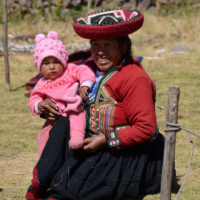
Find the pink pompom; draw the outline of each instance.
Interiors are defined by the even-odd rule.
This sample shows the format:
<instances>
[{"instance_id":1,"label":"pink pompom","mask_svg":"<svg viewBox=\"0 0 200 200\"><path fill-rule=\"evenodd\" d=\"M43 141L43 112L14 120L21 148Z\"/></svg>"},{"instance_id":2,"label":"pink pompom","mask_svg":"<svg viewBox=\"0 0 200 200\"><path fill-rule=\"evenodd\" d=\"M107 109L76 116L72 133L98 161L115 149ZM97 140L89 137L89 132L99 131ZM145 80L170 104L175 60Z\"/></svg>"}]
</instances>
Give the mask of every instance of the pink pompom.
<instances>
[{"instance_id":1,"label":"pink pompom","mask_svg":"<svg viewBox=\"0 0 200 200\"><path fill-rule=\"evenodd\" d=\"M58 39L58 33L54 31L50 31L47 36L49 38L56 40Z\"/></svg>"},{"instance_id":2,"label":"pink pompom","mask_svg":"<svg viewBox=\"0 0 200 200\"><path fill-rule=\"evenodd\" d=\"M53 31L49 31L47 39L43 34L38 34L35 39L37 43L36 44L34 50L34 59L35 65L40 71L41 64L43 59L49 56L53 56L60 60L64 67L66 68L67 66L67 62L68 58L66 48L62 42L63 41L57 40L58 36L57 32Z\"/></svg>"},{"instance_id":3,"label":"pink pompom","mask_svg":"<svg viewBox=\"0 0 200 200\"><path fill-rule=\"evenodd\" d=\"M36 34L35 41L38 43L43 39L46 37L42 34L38 34L37 36Z\"/></svg>"}]
</instances>

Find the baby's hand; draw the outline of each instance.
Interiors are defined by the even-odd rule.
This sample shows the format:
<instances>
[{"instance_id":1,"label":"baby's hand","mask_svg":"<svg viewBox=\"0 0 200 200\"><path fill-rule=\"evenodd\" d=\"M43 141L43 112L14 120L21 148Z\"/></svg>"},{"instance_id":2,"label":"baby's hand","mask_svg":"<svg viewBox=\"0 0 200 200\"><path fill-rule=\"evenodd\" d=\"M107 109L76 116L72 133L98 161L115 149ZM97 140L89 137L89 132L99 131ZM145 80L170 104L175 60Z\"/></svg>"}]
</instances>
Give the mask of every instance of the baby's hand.
<instances>
[{"instance_id":1,"label":"baby's hand","mask_svg":"<svg viewBox=\"0 0 200 200\"><path fill-rule=\"evenodd\" d=\"M80 95L83 100L87 100L88 96L88 92L89 88L86 86L84 86L80 88Z\"/></svg>"}]
</instances>

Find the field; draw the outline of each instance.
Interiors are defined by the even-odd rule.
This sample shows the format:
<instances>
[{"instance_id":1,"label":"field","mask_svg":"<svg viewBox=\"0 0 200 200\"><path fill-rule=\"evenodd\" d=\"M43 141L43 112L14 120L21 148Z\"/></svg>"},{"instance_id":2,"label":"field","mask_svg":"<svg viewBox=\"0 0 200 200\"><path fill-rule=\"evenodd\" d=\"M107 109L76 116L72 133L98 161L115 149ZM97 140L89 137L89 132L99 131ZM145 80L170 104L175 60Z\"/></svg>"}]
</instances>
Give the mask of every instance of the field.
<instances>
[{"instance_id":1,"label":"field","mask_svg":"<svg viewBox=\"0 0 200 200\"><path fill-rule=\"evenodd\" d=\"M196 13L192 11L176 16L158 16L145 13L145 22L143 28L130 36L133 42L133 51L135 55L144 57L142 63L145 69L156 84L157 90L156 112L158 125L161 133L165 134L164 130L166 126L166 114L168 95L168 88L172 85L180 85L180 94L178 120L179 123L195 133L200 134L200 57L200 13ZM0 120L0 200L20 200L24 198L27 188L31 182L33 168L37 161L37 135L43 124L44 120L32 114L27 106L29 99L23 95L28 92L23 85L38 73L33 64L32 54L12 54L9 56L10 70L11 91L6 91L5 80L4 58L0 56L0 112L1 110ZM70 44L83 43L87 42L76 35L73 31L71 23L73 21L65 22L49 20L49 21L40 20L35 23L31 23L28 21L9 23L8 28L8 32L12 35L46 33L51 30L56 30L65 44ZM174 199L179 188L183 181L188 166L190 155L190 142L186 131L179 131L177 135L175 160L177 175L177 182L172 191L172 199ZM194 142L194 154L188 180L179 198L181 200L189 200L200 199L200 194L199 190L200 186L199 176L200 172L200 161L199 157L200 151L200 139L192 135ZM186 52L172 53L171 48L175 45L184 45L191 49L191 52ZM144 200L153 199L160 199L160 194L143 197ZM2 36L2 29L0 33Z\"/></svg>"}]
</instances>

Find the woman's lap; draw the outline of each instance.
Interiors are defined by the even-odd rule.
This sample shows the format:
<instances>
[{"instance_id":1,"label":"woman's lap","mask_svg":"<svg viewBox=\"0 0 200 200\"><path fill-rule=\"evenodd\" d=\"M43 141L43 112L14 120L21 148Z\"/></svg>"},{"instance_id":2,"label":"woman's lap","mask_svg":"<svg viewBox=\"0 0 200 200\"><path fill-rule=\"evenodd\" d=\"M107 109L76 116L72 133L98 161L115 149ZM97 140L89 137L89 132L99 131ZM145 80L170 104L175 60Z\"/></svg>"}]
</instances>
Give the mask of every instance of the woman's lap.
<instances>
[{"instance_id":1,"label":"woman's lap","mask_svg":"<svg viewBox=\"0 0 200 200\"><path fill-rule=\"evenodd\" d=\"M51 164L53 167L57 163L61 168L53 171L46 169L43 164L48 152L48 145L42 156L43 161L40 159L37 165L38 167L38 173L42 179L46 179L49 172L51 172L52 181L48 179L49 185L40 185L39 187L40 199L74 199L79 200L112 199L134 198L141 194L152 194L158 192L160 188L164 143L164 138L160 133L156 140L120 150L111 152L107 147L95 153L87 153L81 150L75 150L70 152L74 156L66 155L65 150L61 144L57 150L59 153L65 154L65 161L61 160L57 161L55 156L51 160ZM50 138L48 142L49 145L54 138L50 134ZM29 188L29 198L31 195L31 188ZM45 180L39 180L40 183L45 183ZM67 146L66 153L69 150ZM64 140L60 140L61 143ZM66 138L65 134L64 138Z\"/></svg>"}]
</instances>

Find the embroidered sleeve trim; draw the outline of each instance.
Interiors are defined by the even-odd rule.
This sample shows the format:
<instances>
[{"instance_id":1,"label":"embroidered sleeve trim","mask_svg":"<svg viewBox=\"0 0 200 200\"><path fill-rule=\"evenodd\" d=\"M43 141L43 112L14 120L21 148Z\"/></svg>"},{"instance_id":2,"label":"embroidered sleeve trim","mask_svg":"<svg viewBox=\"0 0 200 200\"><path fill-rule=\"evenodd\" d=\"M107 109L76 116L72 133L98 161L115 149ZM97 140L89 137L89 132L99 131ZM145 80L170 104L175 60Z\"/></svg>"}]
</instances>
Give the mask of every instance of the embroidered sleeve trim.
<instances>
[{"instance_id":1,"label":"embroidered sleeve trim","mask_svg":"<svg viewBox=\"0 0 200 200\"><path fill-rule=\"evenodd\" d=\"M117 131L123 129L127 127L130 127L130 125L125 125L123 126L117 126L114 128L114 132L107 134L106 133L106 137L107 145L112 149L117 150L125 148L121 145L121 141L118 136Z\"/></svg>"},{"instance_id":2,"label":"embroidered sleeve trim","mask_svg":"<svg viewBox=\"0 0 200 200\"><path fill-rule=\"evenodd\" d=\"M157 137L159 133L159 128L157 128L154 132L151 138L150 138L149 142L153 142Z\"/></svg>"}]
</instances>

